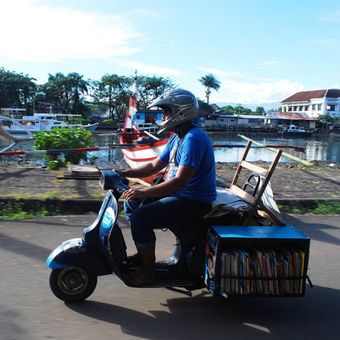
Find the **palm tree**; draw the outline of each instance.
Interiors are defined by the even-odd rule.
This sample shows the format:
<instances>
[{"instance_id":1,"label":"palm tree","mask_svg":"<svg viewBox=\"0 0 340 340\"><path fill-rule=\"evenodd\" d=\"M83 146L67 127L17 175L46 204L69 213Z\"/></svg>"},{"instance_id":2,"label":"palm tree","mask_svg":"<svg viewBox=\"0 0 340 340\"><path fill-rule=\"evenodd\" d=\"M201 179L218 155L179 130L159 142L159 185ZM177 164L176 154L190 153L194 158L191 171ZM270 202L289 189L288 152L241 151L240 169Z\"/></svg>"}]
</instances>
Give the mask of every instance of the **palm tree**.
<instances>
[{"instance_id":1,"label":"palm tree","mask_svg":"<svg viewBox=\"0 0 340 340\"><path fill-rule=\"evenodd\" d=\"M81 96L88 92L88 87L89 83L83 79L83 76L75 72L68 74L67 79L68 89L70 93L72 104L72 112L76 114L77 114L81 113L82 109Z\"/></svg>"},{"instance_id":2,"label":"palm tree","mask_svg":"<svg viewBox=\"0 0 340 340\"><path fill-rule=\"evenodd\" d=\"M220 87L220 81L217 80L213 74L208 74L199 79L199 80L206 89L205 94L206 94L207 104L209 104L209 100L211 92L211 89L218 91Z\"/></svg>"},{"instance_id":3,"label":"palm tree","mask_svg":"<svg viewBox=\"0 0 340 340\"><path fill-rule=\"evenodd\" d=\"M45 83L41 88L43 94L44 92L44 96L43 100L50 103L53 103L54 108L61 108L63 113L67 113L68 107L68 97L66 101L67 95L65 89L64 82L65 84L65 75L59 71L56 75L49 74L47 83Z\"/></svg>"},{"instance_id":4,"label":"palm tree","mask_svg":"<svg viewBox=\"0 0 340 340\"><path fill-rule=\"evenodd\" d=\"M78 74L74 72L70 73L66 76L62 73L58 72L55 76L50 74L49 75L48 81L44 86L44 91L46 94L46 99L52 101L56 107L61 107L63 113L81 113L83 107L82 96L88 92L88 87L89 83L83 79L82 80L83 76Z\"/></svg>"}]
</instances>

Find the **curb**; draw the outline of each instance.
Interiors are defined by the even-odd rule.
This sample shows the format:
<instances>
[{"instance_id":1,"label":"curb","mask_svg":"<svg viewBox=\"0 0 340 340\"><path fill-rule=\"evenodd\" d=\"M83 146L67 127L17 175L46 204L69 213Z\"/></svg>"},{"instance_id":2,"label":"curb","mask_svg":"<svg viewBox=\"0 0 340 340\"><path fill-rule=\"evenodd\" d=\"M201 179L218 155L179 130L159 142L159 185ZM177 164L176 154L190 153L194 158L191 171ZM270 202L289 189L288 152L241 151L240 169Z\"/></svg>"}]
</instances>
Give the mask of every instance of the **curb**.
<instances>
[{"instance_id":1,"label":"curb","mask_svg":"<svg viewBox=\"0 0 340 340\"><path fill-rule=\"evenodd\" d=\"M42 211L40 210L54 211L59 213L72 214L81 214L89 212L93 212L97 213L101 207L102 201L98 199L82 200L68 199L64 200L60 199L24 199L4 198L0 198L0 210L8 206L13 208L17 207L24 211L33 212ZM306 208L315 208L318 203L327 203L340 202L340 198L334 199L297 199L277 199L276 202L278 205L289 206L302 206Z\"/></svg>"},{"instance_id":2,"label":"curb","mask_svg":"<svg viewBox=\"0 0 340 340\"><path fill-rule=\"evenodd\" d=\"M75 214L82 214L88 212L93 212L98 213L102 203L102 200L76 200L68 199L64 200L58 199L26 199L0 198L0 208L4 208L7 206L15 208L16 206L22 210L30 212L35 212L43 210L51 211L55 211L56 213Z\"/></svg>"},{"instance_id":3,"label":"curb","mask_svg":"<svg viewBox=\"0 0 340 340\"><path fill-rule=\"evenodd\" d=\"M278 205L289 206L298 206L308 208L316 208L319 203L338 203L340 202L340 198L332 198L328 199L324 198L317 198L309 199L303 198L299 199L297 198L294 198L290 199L277 199L275 200Z\"/></svg>"}]
</instances>

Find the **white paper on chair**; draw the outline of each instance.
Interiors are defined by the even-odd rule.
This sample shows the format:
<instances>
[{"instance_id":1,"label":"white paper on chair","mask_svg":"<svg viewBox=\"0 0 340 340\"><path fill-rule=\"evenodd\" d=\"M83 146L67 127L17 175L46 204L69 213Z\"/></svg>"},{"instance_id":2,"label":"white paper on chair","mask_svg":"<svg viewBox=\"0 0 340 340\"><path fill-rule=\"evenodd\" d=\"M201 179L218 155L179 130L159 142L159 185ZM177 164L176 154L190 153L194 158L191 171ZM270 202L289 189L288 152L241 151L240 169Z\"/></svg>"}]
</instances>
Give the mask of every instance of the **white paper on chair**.
<instances>
[{"instance_id":1,"label":"white paper on chair","mask_svg":"<svg viewBox=\"0 0 340 340\"><path fill-rule=\"evenodd\" d=\"M247 210L251 205L245 201L241 198L233 193L229 189L223 188L217 188L216 193L217 191L217 198L213 201L212 205L212 209L210 213L205 217L217 217L225 214L231 211L240 210Z\"/></svg>"},{"instance_id":2,"label":"white paper on chair","mask_svg":"<svg viewBox=\"0 0 340 340\"><path fill-rule=\"evenodd\" d=\"M273 192L271 186L270 182L269 182L261 198L263 205L271 210L273 210L277 212L278 213L280 213L280 211L275 201Z\"/></svg>"}]
</instances>

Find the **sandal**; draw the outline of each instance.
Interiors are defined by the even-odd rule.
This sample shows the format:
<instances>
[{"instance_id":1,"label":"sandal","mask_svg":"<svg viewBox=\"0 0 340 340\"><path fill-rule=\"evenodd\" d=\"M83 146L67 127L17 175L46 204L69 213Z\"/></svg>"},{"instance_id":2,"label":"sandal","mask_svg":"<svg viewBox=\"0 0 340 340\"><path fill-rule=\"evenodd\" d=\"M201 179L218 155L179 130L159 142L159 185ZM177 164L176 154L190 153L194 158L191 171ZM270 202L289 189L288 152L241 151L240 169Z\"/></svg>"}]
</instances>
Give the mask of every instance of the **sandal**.
<instances>
[{"instance_id":1,"label":"sandal","mask_svg":"<svg viewBox=\"0 0 340 340\"><path fill-rule=\"evenodd\" d=\"M142 286L153 281L154 280L154 276L152 272L146 272L142 270L137 270L127 275L127 279L129 283L133 286L139 287L137 286Z\"/></svg>"},{"instance_id":2,"label":"sandal","mask_svg":"<svg viewBox=\"0 0 340 340\"><path fill-rule=\"evenodd\" d=\"M138 265L141 265L141 258L139 254L137 253L134 254L129 256L127 256L126 262Z\"/></svg>"}]
</instances>

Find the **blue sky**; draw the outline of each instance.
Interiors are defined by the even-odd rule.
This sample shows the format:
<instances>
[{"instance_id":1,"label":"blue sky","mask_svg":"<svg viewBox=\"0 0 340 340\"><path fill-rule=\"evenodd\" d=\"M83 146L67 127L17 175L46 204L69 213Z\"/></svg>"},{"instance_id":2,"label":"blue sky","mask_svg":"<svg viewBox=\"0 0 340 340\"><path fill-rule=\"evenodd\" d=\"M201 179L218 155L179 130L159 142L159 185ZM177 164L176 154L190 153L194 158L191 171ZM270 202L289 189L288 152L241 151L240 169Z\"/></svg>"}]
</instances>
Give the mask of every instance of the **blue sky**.
<instances>
[{"instance_id":1,"label":"blue sky","mask_svg":"<svg viewBox=\"0 0 340 340\"><path fill-rule=\"evenodd\" d=\"M131 0L127 1L107 0L0 0L0 29L1 33L0 54L0 67L36 78L39 83L47 82L48 74L78 72L88 79L98 80L105 74L133 75L136 68L140 75L169 77L179 86L192 91L200 98L204 99L204 89L197 79L211 72L221 83L220 91L211 93L211 102L221 103L256 104L279 102L298 91L326 88L340 88L340 2L335 0L287 0L283 1L269 0L202 0L198 1L186 0Z\"/></svg>"}]
</instances>

